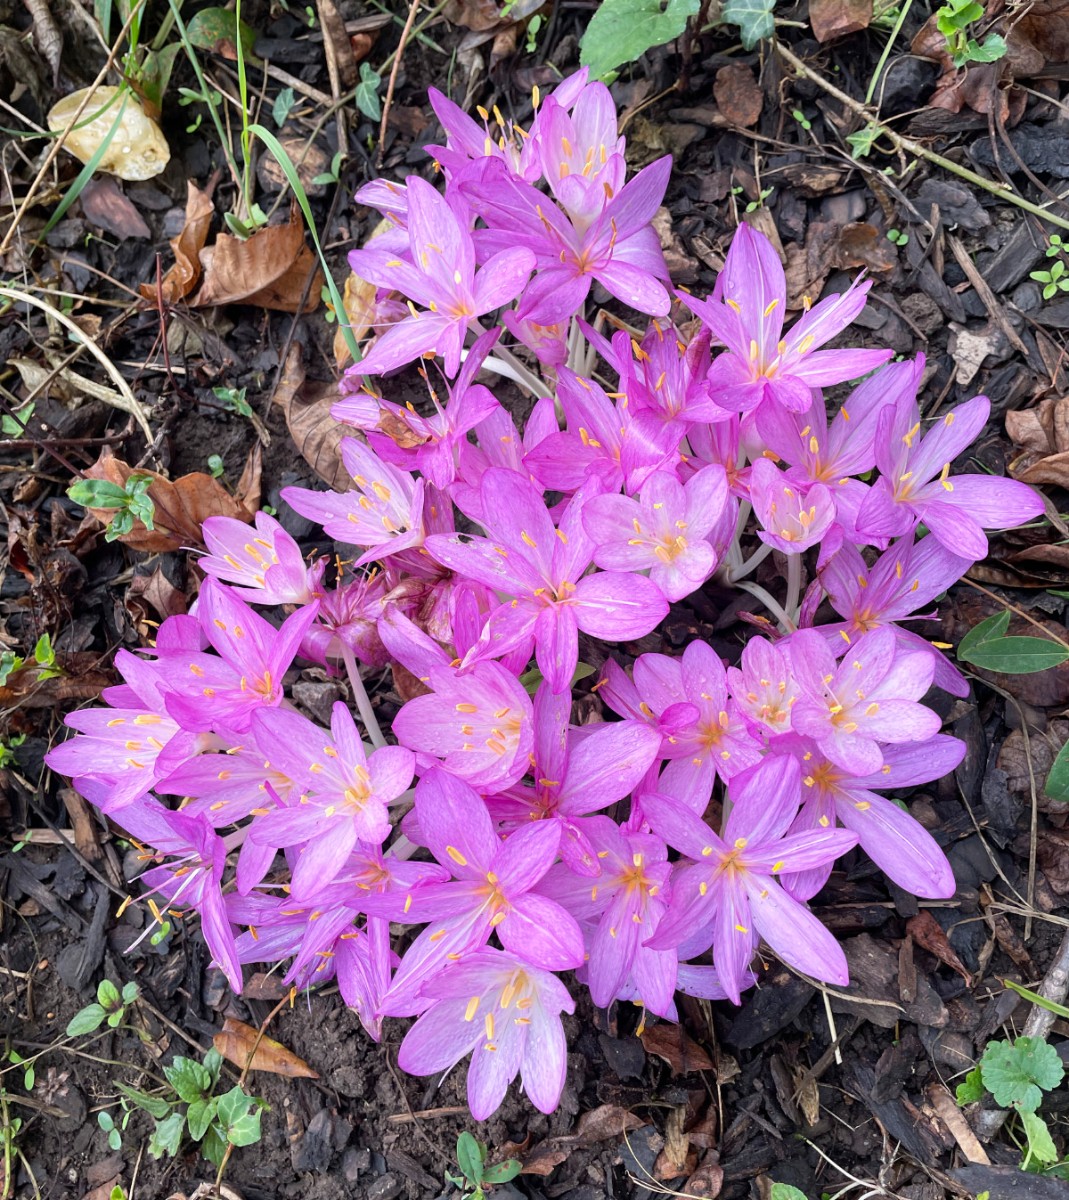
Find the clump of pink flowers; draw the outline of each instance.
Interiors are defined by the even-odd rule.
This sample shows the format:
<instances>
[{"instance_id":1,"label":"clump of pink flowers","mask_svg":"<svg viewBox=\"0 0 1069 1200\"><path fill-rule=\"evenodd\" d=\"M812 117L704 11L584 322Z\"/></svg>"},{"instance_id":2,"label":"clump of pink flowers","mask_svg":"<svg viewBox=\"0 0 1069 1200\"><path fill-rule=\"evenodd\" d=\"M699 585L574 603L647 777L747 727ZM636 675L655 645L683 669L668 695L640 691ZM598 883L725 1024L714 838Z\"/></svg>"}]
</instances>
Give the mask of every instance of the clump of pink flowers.
<instances>
[{"instance_id":1,"label":"clump of pink flowers","mask_svg":"<svg viewBox=\"0 0 1069 1200\"><path fill-rule=\"evenodd\" d=\"M623 999L673 1021L676 991L738 1002L768 952L814 980L847 984L846 957L808 905L841 857L860 848L900 887L926 899L952 896L955 879L935 837L882 792L935 779L956 767L964 752L923 699L932 685L965 696L963 676L914 626L987 547L984 529L1017 526L1044 511L1035 492L1009 479L950 471L989 417L985 397L925 422L916 403L923 361L889 364L889 350L827 348L865 306L866 281L790 317L783 268L767 238L741 224L711 297L674 296L652 221L670 178L667 156L629 179L610 92L580 71L538 102L531 128L474 120L432 92L447 144L432 148L445 182L370 183L356 198L385 212L393 228L350 256L355 272L378 286L381 326L363 361L349 370L335 415L354 429L340 451L354 483L344 494L287 488L284 501L322 526L351 567L327 577L273 518L208 520L197 615L165 620L152 651L117 655L122 684L104 693L106 705L67 718L79 735L53 749L48 761L143 847L146 891L168 913L197 914L212 957L238 991L246 963L286 963L285 981L303 989L333 981L376 1040L387 1017L416 1017L399 1050L403 1070L436 1075L469 1058L467 1092L474 1117L489 1117L516 1076L534 1106L552 1112L566 1080L563 1014L574 1011L572 974L601 1006ZM769 612L727 661L698 639L678 653L619 658L708 580L745 590ZM285 684L301 662L347 673L355 710L338 703L327 729L296 711ZM384 734L361 679L393 663L410 696ZM433 387L424 413L392 400L390 373L418 360ZM534 407L521 425L493 394L491 372L527 390ZM589 305L595 282L631 312L612 336ZM573 724L573 687L594 667L598 676L583 724ZM830 408L821 390L866 378ZM769 555L780 569L765 586L751 577Z\"/></svg>"}]
</instances>

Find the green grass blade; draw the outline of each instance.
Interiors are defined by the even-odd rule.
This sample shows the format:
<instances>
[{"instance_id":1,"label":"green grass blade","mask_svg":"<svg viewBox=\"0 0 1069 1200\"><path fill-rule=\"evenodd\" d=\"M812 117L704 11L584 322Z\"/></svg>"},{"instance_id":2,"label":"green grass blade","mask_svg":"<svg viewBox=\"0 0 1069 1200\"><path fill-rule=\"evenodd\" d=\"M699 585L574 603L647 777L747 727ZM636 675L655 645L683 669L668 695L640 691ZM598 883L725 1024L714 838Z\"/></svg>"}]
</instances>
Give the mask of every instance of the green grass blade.
<instances>
[{"instance_id":1,"label":"green grass blade","mask_svg":"<svg viewBox=\"0 0 1069 1200\"><path fill-rule=\"evenodd\" d=\"M357 341L350 325L343 301L323 252L316 230L309 202L305 190L294 165L286 150L272 132L258 123L250 126L248 130L264 143L278 162L301 208L323 270L340 329L341 329L354 363L358 363L362 356Z\"/></svg>"},{"instance_id":2,"label":"green grass blade","mask_svg":"<svg viewBox=\"0 0 1069 1200\"><path fill-rule=\"evenodd\" d=\"M1002 980L1004 986L1015 992L1028 1001L1062 1018L1069 1018L1069 1007L1061 1005L1007 978Z\"/></svg>"}]
</instances>

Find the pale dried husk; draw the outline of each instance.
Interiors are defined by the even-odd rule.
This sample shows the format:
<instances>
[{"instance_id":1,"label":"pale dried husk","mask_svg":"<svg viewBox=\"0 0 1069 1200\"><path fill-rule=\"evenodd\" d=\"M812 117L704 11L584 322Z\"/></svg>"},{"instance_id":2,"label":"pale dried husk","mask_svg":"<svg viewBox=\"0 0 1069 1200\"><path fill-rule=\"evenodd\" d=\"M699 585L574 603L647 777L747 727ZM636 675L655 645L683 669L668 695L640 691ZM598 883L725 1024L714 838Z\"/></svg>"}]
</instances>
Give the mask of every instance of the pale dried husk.
<instances>
[{"instance_id":1,"label":"pale dried husk","mask_svg":"<svg viewBox=\"0 0 1069 1200\"><path fill-rule=\"evenodd\" d=\"M120 124L98 164L97 170L130 181L142 181L155 177L163 171L170 158L170 151L160 127L145 114L137 96L130 92L119 98L119 87L101 86L95 89L82 89L63 98L48 114L49 129L60 132L75 124L80 127L70 130L64 142L64 148L84 163L89 162L109 134L118 118ZM90 98L77 122L73 119L88 92Z\"/></svg>"}]
</instances>

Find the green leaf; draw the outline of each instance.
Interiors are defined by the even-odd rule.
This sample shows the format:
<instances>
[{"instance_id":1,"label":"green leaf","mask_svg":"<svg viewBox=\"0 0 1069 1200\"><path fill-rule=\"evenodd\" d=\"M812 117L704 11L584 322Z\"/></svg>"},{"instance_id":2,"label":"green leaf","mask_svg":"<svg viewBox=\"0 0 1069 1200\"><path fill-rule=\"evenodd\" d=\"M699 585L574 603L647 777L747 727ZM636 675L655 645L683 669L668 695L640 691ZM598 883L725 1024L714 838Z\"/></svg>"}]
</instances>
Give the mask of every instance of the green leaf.
<instances>
[{"instance_id":1,"label":"green leaf","mask_svg":"<svg viewBox=\"0 0 1069 1200\"><path fill-rule=\"evenodd\" d=\"M688 19L700 10L700 0L613 0L602 0L590 20L580 43L580 63L590 69L591 78L603 78L622 65L633 62L650 49L677 38L684 32Z\"/></svg>"},{"instance_id":2,"label":"green leaf","mask_svg":"<svg viewBox=\"0 0 1069 1200\"><path fill-rule=\"evenodd\" d=\"M158 1122L149 1142L149 1153L155 1158L159 1158L166 1153L172 1157L176 1156L180 1147L185 1125L185 1115L177 1112Z\"/></svg>"},{"instance_id":3,"label":"green leaf","mask_svg":"<svg viewBox=\"0 0 1069 1200\"><path fill-rule=\"evenodd\" d=\"M158 1120L167 1117L171 1110L171 1104L161 1097L153 1096L138 1090L120 1081L116 1081L116 1085L125 1098Z\"/></svg>"},{"instance_id":4,"label":"green leaf","mask_svg":"<svg viewBox=\"0 0 1069 1200\"><path fill-rule=\"evenodd\" d=\"M213 1124L209 1129L200 1147L202 1155L217 1167L221 1165L227 1150L227 1143L217 1125Z\"/></svg>"},{"instance_id":5,"label":"green leaf","mask_svg":"<svg viewBox=\"0 0 1069 1200\"><path fill-rule=\"evenodd\" d=\"M123 1005L120 993L116 985L107 979L103 979L97 987L97 1000L100 1005L109 1011L113 1011Z\"/></svg>"},{"instance_id":6,"label":"green leaf","mask_svg":"<svg viewBox=\"0 0 1069 1200\"><path fill-rule=\"evenodd\" d=\"M1028 1157L1033 1158L1045 1165L1054 1164L1058 1159L1058 1153L1044 1119L1035 1112L1022 1111L1020 1115L1028 1142Z\"/></svg>"},{"instance_id":7,"label":"green leaf","mask_svg":"<svg viewBox=\"0 0 1069 1200\"><path fill-rule=\"evenodd\" d=\"M959 1106L980 1101L983 1097L985 1090L983 1083L981 1067L979 1065L970 1071L956 1089L956 1100Z\"/></svg>"},{"instance_id":8,"label":"green leaf","mask_svg":"<svg viewBox=\"0 0 1069 1200\"><path fill-rule=\"evenodd\" d=\"M1009 979L1002 979L1003 984L1010 989L1036 1005L1064 1018L1069 1018L1069 1007L1057 1003Z\"/></svg>"},{"instance_id":9,"label":"green leaf","mask_svg":"<svg viewBox=\"0 0 1069 1200\"><path fill-rule=\"evenodd\" d=\"M474 1184L482 1182L485 1157L485 1150L469 1131L463 1131L458 1138L456 1152L458 1164L465 1178Z\"/></svg>"},{"instance_id":10,"label":"green leaf","mask_svg":"<svg viewBox=\"0 0 1069 1200\"><path fill-rule=\"evenodd\" d=\"M771 1189L770 1200L807 1200L806 1194L793 1185L777 1182L773 1182Z\"/></svg>"},{"instance_id":11,"label":"green leaf","mask_svg":"<svg viewBox=\"0 0 1069 1200\"><path fill-rule=\"evenodd\" d=\"M72 1017L66 1028L66 1036L73 1037L87 1034L97 1030L107 1015L103 1007L96 1003L92 1003L82 1009Z\"/></svg>"},{"instance_id":12,"label":"green leaf","mask_svg":"<svg viewBox=\"0 0 1069 1200\"><path fill-rule=\"evenodd\" d=\"M959 645L958 659L985 670L1011 674L1027 674L1036 673L1061 664L1069 659L1069 650L1049 639L1026 636L1011 636L982 644L963 655Z\"/></svg>"},{"instance_id":13,"label":"green leaf","mask_svg":"<svg viewBox=\"0 0 1069 1200\"><path fill-rule=\"evenodd\" d=\"M139 988L136 982L131 981L124 985L121 995L123 1003L127 1005L133 1003L139 996Z\"/></svg>"},{"instance_id":14,"label":"green leaf","mask_svg":"<svg viewBox=\"0 0 1069 1200\"><path fill-rule=\"evenodd\" d=\"M109 1132L115 1128L112 1116L107 1112L99 1112L97 1115L98 1126L105 1132Z\"/></svg>"},{"instance_id":15,"label":"green leaf","mask_svg":"<svg viewBox=\"0 0 1069 1200\"><path fill-rule=\"evenodd\" d=\"M509 1159L484 1170L483 1177L484 1182L494 1185L508 1182L515 1178L522 1169L522 1163L514 1159Z\"/></svg>"},{"instance_id":16,"label":"green leaf","mask_svg":"<svg viewBox=\"0 0 1069 1200\"><path fill-rule=\"evenodd\" d=\"M990 34L985 40L982 45L977 43L973 38L968 41L968 54L971 61L979 63L988 63L1000 60L1007 54L1007 43L1002 37L996 34Z\"/></svg>"},{"instance_id":17,"label":"green leaf","mask_svg":"<svg viewBox=\"0 0 1069 1200\"><path fill-rule=\"evenodd\" d=\"M253 52L257 32L243 20L238 23L235 12L221 7L202 9L190 19L186 28L187 39L193 47L214 52L225 53L229 49L231 58L236 53L238 32L240 28L241 47L246 64L261 65L261 61Z\"/></svg>"},{"instance_id":18,"label":"green leaf","mask_svg":"<svg viewBox=\"0 0 1069 1200\"><path fill-rule=\"evenodd\" d=\"M227 1140L236 1147L242 1147L255 1144L261 1140L261 1113L257 1109L240 1117L226 1129Z\"/></svg>"},{"instance_id":19,"label":"green leaf","mask_svg":"<svg viewBox=\"0 0 1069 1200\"><path fill-rule=\"evenodd\" d=\"M248 1111L251 1102L248 1096L240 1086L235 1086L217 1099L217 1114L219 1123L224 1129L228 1128Z\"/></svg>"},{"instance_id":20,"label":"green leaf","mask_svg":"<svg viewBox=\"0 0 1069 1200\"><path fill-rule=\"evenodd\" d=\"M721 22L736 25L740 28L740 39L744 49L751 50L759 41L771 38L774 32L774 21L773 12L775 0L727 0L721 11Z\"/></svg>"},{"instance_id":21,"label":"green leaf","mask_svg":"<svg viewBox=\"0 0 1069 1200\"><path fill-rule=\"evenodd\" d=\"M104 509L120 509L126 506L128 497L124 489L115 484L103 480L85 479L76 481L67 490L68 497L80 506Z\"/></svg>"},{"instance_id":22,"label":"green leaf","mask_svg":"<svg viewBox=\"0 0 1069 1200\"><path fill-rule=\"evenodd\" d=\"M1020 1037L1012 1044L1005 1042L990 1043L985 1050L981 1063L983 1083L1002 1107L1013 1107L1023 1112L1035 1112L1042 1100L1042 1093L1058 1086L1064 1074L1064 1067L1056 1050L1040 1038Z\"/></svg>"},{"instance_id":23,"label":"green leaf","mask_svg":"<svg viewBox=\"0 0 1069 1200\"><path fill-rule=\"evenodd\" d=\"M182 50L181 41L176 41L158 51L149 49L146 54L137 77L137 88L145 99L158 108L162 108L163 97L168 87L173 70L176 57Z\"/></svg>"},{"instance_id":24,"label":"green leaf","mask_svg":"<svg viewBox=\"0 0 1069 1200\"><path fill-rule=\"evenodd\" d=\"M285 123L296 104L295 94L292 87L286 87L279 92L275 99L272 109L272 117L276 125L280 127Z\"/></svg>"},{"instance_id":25,"label":"green leaf","mask_svg":"<svg viewBox=\"0 0 1069 1200\"><path fill-rule=\"evenodd\" d=\"M181 1100L189 1104L199 1099L212 1088L212 1080L206 1069L194 1060L178 1056L172 1064L164 1068L164 1074Z\"/></svg>"},{"instance_id":26,"label":"green leaf","mask_svg":"<svg viewBox=\"0 0 1069 1200\"><path fill-rule=\"evenodd\" d=\"M190 1136L195 1141L199 1141L203 1138L216 1114L215 1102L199 1099L190 1104L187 1109L186 1118Z\"/></svg>"},{"instance_id":27,"label":"green leaf","mask_svg":"<svg viewBox=\"0 0 1069 1200\"><path fill-rule=\"evenodd\" d=\"M355 90L354 96L355 104L359 111L373 121L381 120L381 105L378 93L381 82L381 77L366 60L360 63L360 80Z\"/></svg>"},{"instance_id":28,"label":"green leaf","mask_svg":"<svg viewBox=\"0 0 1069 1200\"><path fill-rule=\"evenodd\" d=\"M211 1083L213 1089L219 1076L223 1061L222 1055L213 1048L206 1052L203 1061L203 1068L208 1073Z\"/></svg>"},{"instance_id":29,"label":"green leaf","mask_svg":"<svg viewBox=\"0 0 1069 1200\"><path fill-rule=\"evenodd\" d=\"M1007 610L1003 610L985 619L964 635L959 644L957 657L961 658L963 653L968 654L975 647L1004 636L1009 625L1010 615Z\"/></svg>"}]
</instances>

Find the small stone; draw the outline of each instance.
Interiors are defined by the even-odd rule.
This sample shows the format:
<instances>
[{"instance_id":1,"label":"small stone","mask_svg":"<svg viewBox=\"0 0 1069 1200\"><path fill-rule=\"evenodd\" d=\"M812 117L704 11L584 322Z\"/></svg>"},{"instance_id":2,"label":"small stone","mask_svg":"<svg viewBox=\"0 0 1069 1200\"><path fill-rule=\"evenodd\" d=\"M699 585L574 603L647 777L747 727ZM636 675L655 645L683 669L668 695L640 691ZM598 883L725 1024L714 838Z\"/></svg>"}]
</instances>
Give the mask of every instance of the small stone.
<instances>
[{"instance_id":1,"label":"small stone","mask_svg":"<svg viewBox=\"0 0 1069 1200\"><path fill-rule=\"evenodd\" d=\"M362 1173L368 1172L370 1168L370 1152L367 1147L361 1148L351 1148L345 1151L342 1160L342 1172L347 1182L354 1183Z\"/></svg>"},{"instance_id":2,"label":"small stone","mask_svg":"<svg viewBox=\"0 0 1069 1200\"><path fill-rule=\"evenodd\" d=\"M390 1171L369 1186L366 1194L369 1200L395 1200L404 1191L404 1179Z\"/></svg>"}]
</instances>

